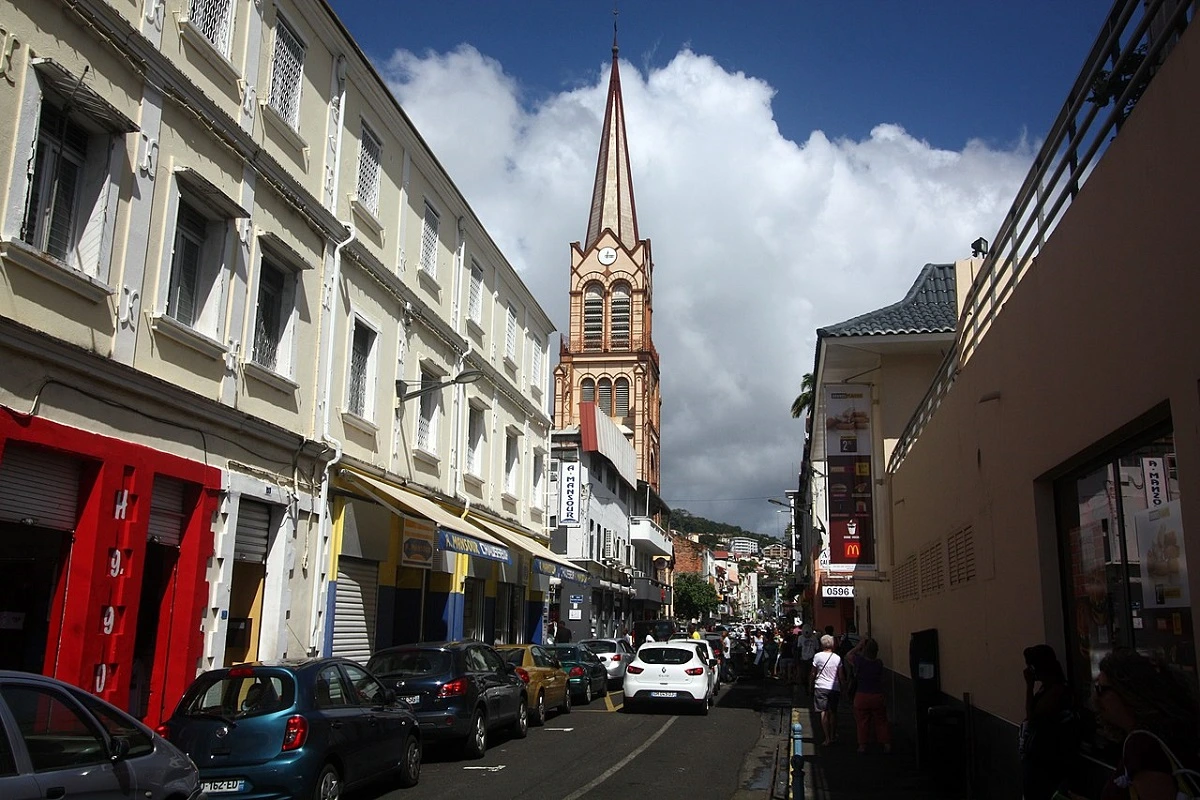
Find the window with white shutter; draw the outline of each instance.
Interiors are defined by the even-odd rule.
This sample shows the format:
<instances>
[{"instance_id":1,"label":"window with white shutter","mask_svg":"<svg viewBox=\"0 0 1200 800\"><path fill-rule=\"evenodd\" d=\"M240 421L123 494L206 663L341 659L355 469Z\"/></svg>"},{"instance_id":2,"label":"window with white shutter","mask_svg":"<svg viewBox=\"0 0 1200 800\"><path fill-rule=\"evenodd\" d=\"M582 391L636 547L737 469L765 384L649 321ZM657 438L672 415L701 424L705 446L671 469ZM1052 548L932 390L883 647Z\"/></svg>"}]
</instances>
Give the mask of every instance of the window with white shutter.
<instances>
[{"instance_id":1,"label":"window with white shutter","mask_svg":"<svg viewBox=\"0 0 1200 800\"><path fill-rule=\"evenodd\" d=\"M606 378L599 381L597 403L600 411L607 416L612 416L613 409L612 402L612 382Z\"/></svg>"},{"instance_id":2,"label":"window with white shutter","mask_svg":"<svg viewBox=\"0 0 1200 800\"><path fill-rule=\"evenodd\" d=\"M533 486L532 497L532 502L536 508L544 508L546 504L545 490L546 486L545 465L545 459L544 455L539 453L534 455L532 473Z\"/></svg>"},{"instance_id":3,"label":"window with white shutter","mask_svg":"<svg viewBox=\"0 0 1200 800\"><path fill-rule=\"evenodd\" d=\"M505 476L504 491L510 495L516 495L517 487L517 475L519 462L518 451L518 436L509 433L506 437L505 454Z\"/></svg>"},{"instance_id":4,"label":"window with white shutter","mask_svg":"<svg viewBox=\"0 0 1200 800\"><path fill-rule=\"evenodd\" d=\"M473 406L469 408L468 429L467 473L471 475L482 478L483 472L484 424L484 410Z\"/></svg>"},{"instance_id":5,"label":"window with white shutter","mask_svg":"<svg viewBox=\"0 0 1200 800\"><path fill-rule=\"evenodd\" d=\"M586 378L581 383L581 402L594 402L596 386L594 379Z\"/></svg>"},{"instance_id":6,"label":"window with white shutter","mask_svg":"<svg viewBox=\"0 0 1200 800\"><path fill-rule=\"evenodd\" d=\"M294 130L298 131L305 47L296 33L282 18L277 16L275 28L275 43L269 101L270 107Z\"/></svg>"},{"instance_id":7,"label":"window with white shutter","mask_svg":"<svg viewBox=\"0 0 1200 800\"><path fill-rule=\"evenodd\" d=\"M468 312L469 319L477 323L481 323L482 315L483 281L483 270L476 261L472 260Z\"/></svg>"},{"instance_id":8,"label":"window with white shutter","mask_svg":"<svg viewBox=\"0 0 1200 800\"><path fill-rule=\"evenodd\" d=\"M515 306L510 302L507 307L506 326L505 349L505 357L509 360L515 362L517 354L517 314Z\"/></svg>"},{"instance_id":9,"label":"window with white shutter","mask_svg":"<svg viewBox=\"0 0 1200 800\"><path fill-rule=\"evenodd\" d=\"M417 431L416 444L417 448L429 453L436 453L437 439L438 433L437 429L440 392L430 391L420 397L420 412L417 423ZM422 369L421 374L421 388L426 389L437 386L440 382L439 377Z\"/></svg>"},{"instance_id":10,"label":"window with white shutter","mask_svg":"<svg viewBox=\"0 0 1200 800\"><path fill-rule=\"evenodd\" d=\"M615 416L621 418L628 417L630 410L630 385L628 379L623 377L617 379L614 384L615 392Z\"/></svg>"},{"instance_id":11,"label":"window with white shutter","mask_svg":"<svg viewBox=\"0 0 1200 800\"><path fill-rule=\"evenodd\" d=\"M437 279L437 264L440 218L440 214L426 201L425 206L420 257L420 267L429 277Z\"/></svg>"},{"instance_id":12,"label":"window with white shutter","mask_svg":"<svg viewBox=\"0 0 1200 800\"><path fill-rule=\"evenodd\" d=\"M535 341L531 345L531 372L530 381L532 386L541 390L543 379L543 355L542 346Z\"/></svg>"},{"instance_id":13,"label":"window with white shutter","mask_svg":"<svg viewBox=\"0 0 1200 800\"><path fill-rule=\"evenodd\" d=\"M361 134L360 153L356 200L373 215L378 215L381 173L382 142L370 129L364 120L361 125Z\"/></svg>"}]
</instances>

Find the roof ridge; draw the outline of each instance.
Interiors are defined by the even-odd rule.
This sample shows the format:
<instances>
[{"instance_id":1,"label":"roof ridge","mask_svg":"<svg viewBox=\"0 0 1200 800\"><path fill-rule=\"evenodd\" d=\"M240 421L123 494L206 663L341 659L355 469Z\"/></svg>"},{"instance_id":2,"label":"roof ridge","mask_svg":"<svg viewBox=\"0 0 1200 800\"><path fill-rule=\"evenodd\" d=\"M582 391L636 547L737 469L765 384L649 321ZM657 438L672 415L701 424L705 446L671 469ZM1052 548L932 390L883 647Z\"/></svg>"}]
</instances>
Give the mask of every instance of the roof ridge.
<instances>
[{"instance_id":1,"label":"roof ridge","mask_svg":"<svg viewBox=\"0 0 1200 800\"><path fill-rule=\"evenodd\" d=\"M957 326L957 301L955 263L926 263L903 298L896 302L829 326L818 328L818 336L840 336L953 332ZM947 286L938 286L939 281L946 281Z\"/></svg>"}]
</instances>

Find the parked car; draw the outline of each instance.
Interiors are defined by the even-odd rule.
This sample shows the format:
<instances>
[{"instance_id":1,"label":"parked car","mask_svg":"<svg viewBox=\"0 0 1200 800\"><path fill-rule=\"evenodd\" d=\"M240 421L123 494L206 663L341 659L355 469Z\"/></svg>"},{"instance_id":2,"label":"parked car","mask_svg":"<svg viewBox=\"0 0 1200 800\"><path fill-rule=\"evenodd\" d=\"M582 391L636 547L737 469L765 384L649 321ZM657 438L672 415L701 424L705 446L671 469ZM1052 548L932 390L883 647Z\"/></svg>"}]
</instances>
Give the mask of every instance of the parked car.
<instances>
[{"instance_id":1,"label":"parked car","mask_svg":"<svg viewBox=\"0 0 1200 800\"><path fill-rule=\"evenodd\" d=\"M698 709L701 714L707 714L713 700L711 665L702 660L700 652L693 642L677 641L644 644L637 652L633 662L628 666L623 685L627 712L651 703L684 703Z\"/></svg>"},{"instance_id":2,"label":"parked car","mask_svg":"<svg viewBox=\"0 0 1200 800\"><path fill-rule=\"evenodd\" d=\"M422 739L415 715L385 685L358 664L343 658L308 659L251 663L207 671L193 681L160 732L190 756L199 768L202 784L211 799L226 795L267 800L290 798L337 799L345 789L394 773L397 784L408 788L419 781L422 758Z\"/></svg>"},{"instance_id":3,"label":"parked car","mask_svg":"<svg viewBox=\"0 0 1200 800\"><path fill-rule=\"evenodd\" d=\"M623 679L627 665L631 661L634 654L632 646L624 639L603 638L582 640L580 644L585 645L602 659L610 681L619 681Z\"/></svg>"},{"instance_id":4,"label":"parked car","mask_svg":"<svg viewBox=\"0 0 1200 800\"><path fill-rule=\"evenodd\" d=\"M129 715L88 692L55 679L24 672L0 671L0 796L8 800L39 800L56 797L138 798L142 800L164 800L168 798L203 798L198 770L185 754Z\"/></svg>"},{"instance_id":5,"label":"parked car","mask_svg":"<svg viewBox=\"0 0 1200 800\"><path fill-rule=\"evenodd\" d=\"M529 717L530 724L541 725L545 722L548 707L555 707L562 713L571 713L571 696L567 675L556 658L539 644L514 644L496 647L497 652L509 663L515 666L517 674L526 682L526 696L531 699Z\"/></svg>"},{"instance_id":6,"label":"parked car","mask_svg":"<svg viewBox=\"0 0 1200 800\"><path fill-rule=\"evenodd\" d=\"M683 643L696 648L702 662L709 666L710 673L709 677L712 688L712 692L714 696L718 693L721 687L720 662L713 655L709 644L706 640L687 637L681 637L670 641Z\"/></svg>"},{"instance_id":7,"label":"parked car","mask_svg":"<svg viewBox=\"0 0 1200 800\"><path fill-rule=\"evenodd\" d=\"M595 696L605 696L608 692L608 673L599 657L588 646L581 644L559 644L550 648L551 653L557 658L568 675L570 688L575 699L580 700L585 704L589 704Z\"/></svg>"},{"instance_id":8,"label":"parked car","mask_svg":"<svg viewBox=\"0 0 1200 800\"><path fill-rule=\"evenodd\" d=\"M412 707L419 721L425 742L446 741L462 742L464 756L478 759L487 751L489 731L507 726L515 738L525 738L528 728L528 706L527 687L512 665L506 662L492 647L475 640L402 645L378 651L369 659L367 666Z\"/></svg>"}]
</instances>

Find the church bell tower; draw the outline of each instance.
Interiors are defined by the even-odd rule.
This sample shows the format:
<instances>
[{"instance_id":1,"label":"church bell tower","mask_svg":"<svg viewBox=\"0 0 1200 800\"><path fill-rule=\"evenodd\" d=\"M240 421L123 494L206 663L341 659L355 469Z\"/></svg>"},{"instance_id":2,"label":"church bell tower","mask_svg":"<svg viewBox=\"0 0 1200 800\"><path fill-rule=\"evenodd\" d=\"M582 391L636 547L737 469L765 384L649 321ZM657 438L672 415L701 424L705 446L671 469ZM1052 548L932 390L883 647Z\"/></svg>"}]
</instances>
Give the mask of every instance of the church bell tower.
<instances>
[{"instance_id":1,"label":"church bell tower","mask_svg":"<svg viewBox=\"0 0 1200 800\"><path fill-rule=\"evenodd\" d=\"M660 371L658 354L652 340L652 260L650 239L639 239L618 62L618 49L614 30L612 64L586 239L571 244L569 331L561 346L560 361L555 371L555 427L561 429L579 424L579 403L594 401L598 413L606 414L618 425L636 450L638 478L658 493L660 470Z\"/></svg>"}]
</instances>

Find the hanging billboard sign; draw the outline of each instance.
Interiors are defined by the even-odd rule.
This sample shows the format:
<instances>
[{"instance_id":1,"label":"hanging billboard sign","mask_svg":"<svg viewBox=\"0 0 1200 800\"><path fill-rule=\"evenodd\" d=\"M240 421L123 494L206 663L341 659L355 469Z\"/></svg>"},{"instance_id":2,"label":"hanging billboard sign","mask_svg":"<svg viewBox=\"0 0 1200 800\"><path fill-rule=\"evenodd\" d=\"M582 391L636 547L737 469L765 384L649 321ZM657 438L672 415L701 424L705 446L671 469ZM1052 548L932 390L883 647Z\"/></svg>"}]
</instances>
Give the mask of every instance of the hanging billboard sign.
<instances>
[{"instance_id":1,"label":"hanging billboard sign","mask_svg":"<svg viewBox=\"0 0 1200 800\"><path fill-rule=\"evenodd\" d=\"M827 492L829 507L830 571L847 571L876 565L873 505L871 386L840 384L824 388L826 428Z\"/></svg>"},{"instance_id":2,"label":"hanging billboard sign","mask_svg":"<svg viewBox=\"0 0 1200 800\"><path fill-rule=\"evenodd\" d=\"M559 502L558 523L563 526L572 527L579 527L581 523L581 513L580 509L582 474L581 462L576 461L561 461L560 466L560 472L558 484Z\"/></svg>"}]
</instances>

